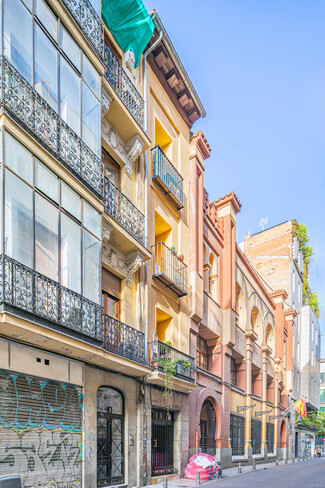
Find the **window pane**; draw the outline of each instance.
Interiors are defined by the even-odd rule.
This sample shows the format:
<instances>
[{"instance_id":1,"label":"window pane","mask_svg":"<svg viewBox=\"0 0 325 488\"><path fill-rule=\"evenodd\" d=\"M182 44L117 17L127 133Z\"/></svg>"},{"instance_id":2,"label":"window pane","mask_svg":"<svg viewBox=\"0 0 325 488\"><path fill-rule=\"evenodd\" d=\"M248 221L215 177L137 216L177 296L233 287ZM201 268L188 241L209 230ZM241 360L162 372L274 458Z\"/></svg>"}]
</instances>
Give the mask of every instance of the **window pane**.
<instances>
[{"instance_id":1,"label":"window pane","mask_svg":"<svg viewBox=\"0 0 325 488\"><path fill-rule=\"evenodd\" d=\"M77 44L65 28L64 28L61 23L60 30L60 46L63 50L67 56L78 69L79 71L80 69L80 49Z\"/></svg>"},{"instance_id":2,"label":"window pane","mask_svg":"<svg viewBox=\"0 0 325 488\"><path fill-rule=\"evenodd\" d=\"M100 77L97 71L87 57L86 57L83 52L82 57L82 76L83 78L96 96L99 98L100 94Z\"/></svg>"},{"instance_id":3,"label":"window pane","mask_svg":"<svg viewBox=\"0 0 325 488\"><path fill-rule=\"evenodd\" d=\"M36 270L50 278L58 282L58 209L39 194L35 194L35 252Z\"/></svg>"},{"instance_id":4,"label":"window pane","mask_svg":"<svg viewBox=\"0 0 325 488\"><path fill-rule=\"evenodd\" d=\"M35 87L39 94L52 106L54 110L58 111L57 75L57 50L53 44L39 26L35 25Z\"/></svg>"},{"instance_id":5,"label":"window pane","mask_svg":"<svg viewBox=\"0 0 325 488\"><path fill-rule=\"evenodd\" d=\"M39 19L52 37L56 40L57 40L57 19L55 15L49 7L44 1L45 0L37 0L36 3L35 12L37 15Z\"/></svg>"},{"instance_id":6,"label":"window pane","mask_svg":"<svg viewBox=\"0 0 325 488\"><path fill-rule=\"evenodd\" d=\"M61 206L80 221L81 221L81 200L78 194L67 185L63 182L61 182Z\"/></svg>"},{"instance_id":7,"label":"window pane","mask_svg":"<svg viewBox=\"0 0 325 488\"><path fill-rule=\"evenodd\" d=\"M4 18L3 22L4 28L4 54L24 78L30 83L32 83L32 17L24 5L18 0L4 0Z\"/></svg>"},{"instance_id":8,"label":"window pane","mask_svg":"<svg viewBox=\"0 0 325 488\"><path fill-rule=\"evenodd\" d=\"M41 190L45 194L58 203L58 177L54 173L38 160L36 158L35 163L35 186Z\"/></svg>"},{"instance_id":9,"label":"window pane","mask_svg":"<svg viewBox=\"0 0 325 488\"><path fill-rule=\"evenodd\" d=\"M33 192L31 188L24 183L17 177L8 170L6 170L5 177L5 253L14 259L30 267L33 267Z\"/></svg>"},{"instance_id":10,"label":"window pane","mask_svg":"<svg viewBox=\"0 0 325 488\"><path fill-rule=\"evenodd\" d=\"M4 147L4 158L5 164L29 183L32 184L33 182L33 168L32 153L7 132L5 132Z\"/></svg>"},{"instance_id":11,"label":"window pane","mask_svg":"<svg viewBox=\"0 0 325 488\"><path fill-rule=\"evenodd\" d=\"M61 281L62 285L78 293L81 293L81 229L79 225L71 219L62 213L61 217Z\"/></svg>"},{"instance_id":12,"label":"window pane","mask_svg":"<svg viewBox=\"0 0 325 488\"><path fill-rule=\"evenodd\" d=\"M90 0L90 2L92 5L94 9L100 17L101 7L101 0Z\"/></svg>"},{"instance_id":13,"label":"window pane","mask_svg":"<svg viewBox=\"0 0 325 488\"><path fill-rule=\"evenodd\" d=\"M100 283L100 269L101 265L100 246L100 242L85 230L83 232L83 295L94 302L99 303Z\"/></svg>"},{"instance_id":14,"label":"window pane","mask_svg":"<svg viewBox=\"0 0 325 488\"><path fill-rule=\"evenodd\" d=\"M60 58L60 114L64 121L80 136L80 79L70 65L66 62L62 56Z\"/></svg>"},{"instance_id":15,"label":"window pane","mask_svg":"<svg viewBox=\"0 0 325 488\"><path fill-rule=\"evenodd\" d=\"M100 151L100 106L99 102L96 98L83 82L82 101L82 137L85 142L92 150L95 154L99 155Z\"/></svg>"},{"instance_id":16,"label":"window pane","mask_svg":"<svg viewBox=\"0 0 325 488\"><path fill-rule=\"evenodd\" d=\"M83 225L89 230L93 233L99 238L100 238L100 223L101 225L100 215L89 203L84 200L83 201Z\"/></svg>"}]
</instances>

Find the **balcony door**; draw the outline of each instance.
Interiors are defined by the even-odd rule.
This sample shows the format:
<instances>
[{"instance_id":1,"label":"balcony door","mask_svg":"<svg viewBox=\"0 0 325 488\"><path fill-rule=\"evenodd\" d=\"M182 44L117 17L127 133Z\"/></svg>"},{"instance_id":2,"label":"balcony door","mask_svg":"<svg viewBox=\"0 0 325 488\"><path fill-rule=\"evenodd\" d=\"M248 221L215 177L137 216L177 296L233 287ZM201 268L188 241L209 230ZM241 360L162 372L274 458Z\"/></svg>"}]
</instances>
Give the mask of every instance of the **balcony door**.
<instances>
[{"instance_id":1,"label":"balcony door","mask_svg":"<svg viewBox=\"0 0 325 488\"><path fill-rule=\"evenodd\" d=\"M102 150L102 158L104 165L104 173L107 179L108 179L118 188L120 188L120 167L109 154L108 152L103 149Z\"/></svg>"}]
</instances>

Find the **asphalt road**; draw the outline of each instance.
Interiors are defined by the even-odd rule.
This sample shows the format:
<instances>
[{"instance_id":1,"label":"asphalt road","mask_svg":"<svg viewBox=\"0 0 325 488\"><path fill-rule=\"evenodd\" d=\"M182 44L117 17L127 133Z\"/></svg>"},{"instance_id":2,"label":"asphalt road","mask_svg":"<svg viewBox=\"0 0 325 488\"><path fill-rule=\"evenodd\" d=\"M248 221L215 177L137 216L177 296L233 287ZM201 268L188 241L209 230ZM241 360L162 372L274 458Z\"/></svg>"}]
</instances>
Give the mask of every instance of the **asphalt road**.
<instances>
[{"instance_id":1,"label":"asphalt road","mask_svg":"<svg viewBox=\"0 0 325 488\"><path fill-rule=\"evenodd\" d=\"M226 487L237 488L325 488L325 457L319 459L311 460L304 462L273 467L266 469L258 469L258 465L256 471L251 471L240 475L209 482L206 488L222 488Z\"/></svg>"}]
</instances>

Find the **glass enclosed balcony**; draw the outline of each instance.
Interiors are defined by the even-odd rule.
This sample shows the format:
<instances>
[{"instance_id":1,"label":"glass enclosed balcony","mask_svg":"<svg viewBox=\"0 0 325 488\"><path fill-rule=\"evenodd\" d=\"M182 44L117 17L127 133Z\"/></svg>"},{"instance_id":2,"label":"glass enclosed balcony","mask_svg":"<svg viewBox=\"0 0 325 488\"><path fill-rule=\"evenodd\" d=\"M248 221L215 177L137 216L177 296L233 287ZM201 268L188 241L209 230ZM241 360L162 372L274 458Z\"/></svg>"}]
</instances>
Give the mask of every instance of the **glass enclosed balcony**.
<instances>
[{"instance_id":1,"label":"glass enclosed balcony","mask_svg":"<svg viewBox=\"0 0 325 488\"><path fill-rule=\"evenodd\" d=\"M183 263L183 255L177 255L175 249L169 249L164 242L160 242L152 246L153 254L153 277L156 278L163 283L166 287L171 289L179 298L188 294L187 287L188 289L187 280L187 265Z\"/></svg>"},{"instance_id":2,"label":"glass enclosed balcony","mask_svg":"<svg viewBox=\"0 0 325 488\"><path fill-rule=\"evenodd\" d=\"M104 52L103 48L104 44L104 27L102 21L89 0L62 0L63 3L80 28L83 34L95 52L102 61Z\"/></svg>"},{"instance_id":3,"label":"glass enclosed balcony","mask_svg":"<svg viewBox=\"0 0 325 488\"><path fill-rule=\"evenodd\" d=\"M144 216L122 192L105 176L105 211L112 217L131 235L144 246L145 244L145 220Z\"/></svg>"},{"instance_id":4,"label":"glass enclosed balcony","mask_svg":"<svg viewBox=\"0 0 325 488\"><path fill-rule=\"evenodd\" d=\"M153 159L153 174L152 179L156 181L161 187L164 191L175 204L178 210L182 209L184 204L183 195L183 178L178 172L173 165L169 160L158 144L152 149Z\"/></svg>"},{"instance_id":5,"label":"glass enclosed balcony","mask_svg":"<svg viewBox=\"0 0 325 488\"><path fill-rule=\"evenodd\" d=\"M120 64L115 54L107 42L105 40L104 45L104 56L105 76L108 81L132 116L141 128L144 129L144 102L140 94Z\"/></svg>"},{"instance_id":6,"label":"glass enclosed balcony","mask_svg":"<svg viewBox=\"0 0 325 488\"><path fill-rule=\"evenodd\" d=\"M80 335L89 337L97 341L102 341L101 306L91 301L67 288L64 287L57 282L9 257L4 254L0 254L0 302L6 309L13 310L18 309L23 312L28 317L36 316L44 320L49 323L53 323Z\"/></svg>"},{"instance_id":7,"label":"glass enclosed balcony","mask_svg":"<svg viewBox=\"0 0 325 488\"><path fill-rule=\"evenodd\" d=\"M194 382L195 376L194 359L191 357L164 343L157 340L149 343L149 350L150 366L157 371L164 372L164 368L167 362L172 362L176 377L187 381Z\"/></svg>"},{"instance_id":8,"label":"glass enclosed balcony","mask_svg":"<svg viewBox=\"0 0 325 488\"><path fill-rule=\"evenodd\" d=\"M91 190L101 197L103 192L102 173L102 161L62 119L38 93L2 55L0 61L1 92L0 94L2 107L25 129L29 132L66 167Z\"/></svg>"},{"instance_id":9,"label":"glass enclosed balcony","mask_svg":"<svg viewBox=\"0 0 325 488\"><path fill-rule=\"evenodd\" d=\"M142 364L145 364L145 342L143 333L103 313L103 348L108 351L123 357Z\"/></svg>"}]
</instances>

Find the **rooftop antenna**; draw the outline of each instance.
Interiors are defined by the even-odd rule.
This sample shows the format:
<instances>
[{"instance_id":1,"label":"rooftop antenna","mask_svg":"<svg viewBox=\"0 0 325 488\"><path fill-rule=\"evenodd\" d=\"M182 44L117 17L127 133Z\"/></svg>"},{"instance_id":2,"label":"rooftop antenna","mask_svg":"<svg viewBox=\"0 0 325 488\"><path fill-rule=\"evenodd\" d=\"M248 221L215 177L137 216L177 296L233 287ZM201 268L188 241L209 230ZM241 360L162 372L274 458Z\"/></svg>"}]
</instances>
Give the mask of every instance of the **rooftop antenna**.
<instances>
[{"instance_id":1,"label":"rooftop antenna","mask_svg":"<svg viewBox=\"0 0 325 488\"><path fill-rule=\"evenodd\" d=\"M264 230L264 225L265 227L268 223L268 217L262 217L259 222L259 226L263 229L261 230Z\"/></svg>"}]
</instances>

